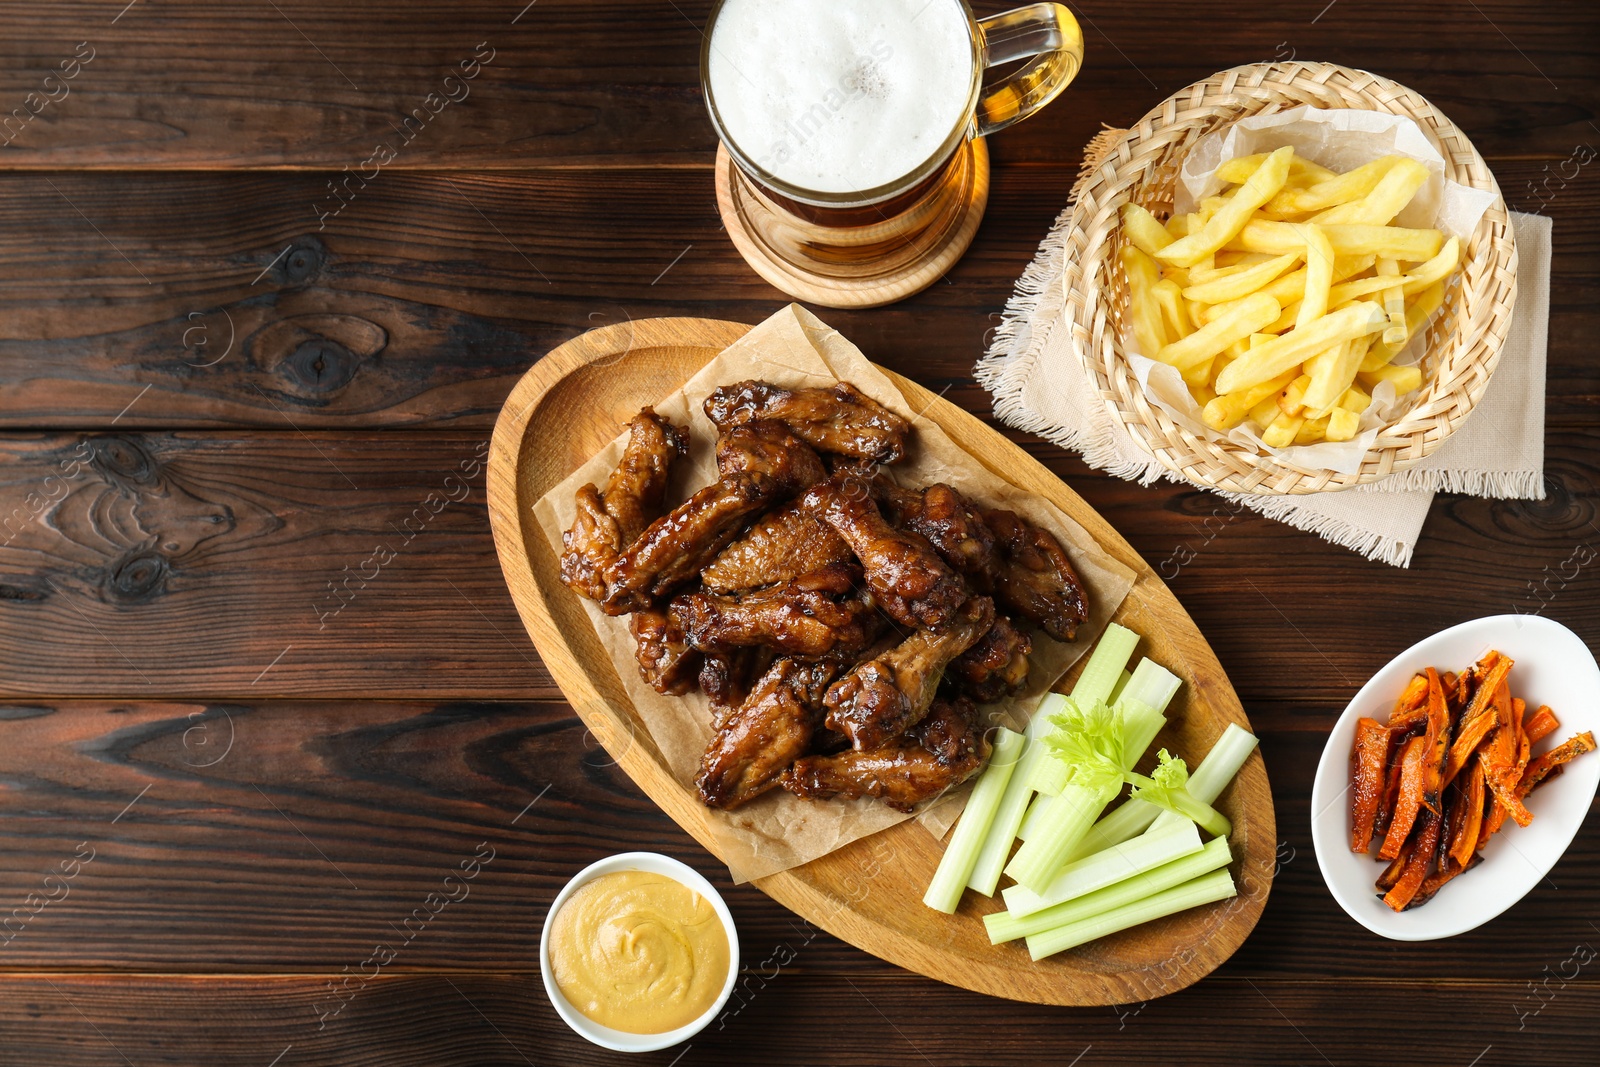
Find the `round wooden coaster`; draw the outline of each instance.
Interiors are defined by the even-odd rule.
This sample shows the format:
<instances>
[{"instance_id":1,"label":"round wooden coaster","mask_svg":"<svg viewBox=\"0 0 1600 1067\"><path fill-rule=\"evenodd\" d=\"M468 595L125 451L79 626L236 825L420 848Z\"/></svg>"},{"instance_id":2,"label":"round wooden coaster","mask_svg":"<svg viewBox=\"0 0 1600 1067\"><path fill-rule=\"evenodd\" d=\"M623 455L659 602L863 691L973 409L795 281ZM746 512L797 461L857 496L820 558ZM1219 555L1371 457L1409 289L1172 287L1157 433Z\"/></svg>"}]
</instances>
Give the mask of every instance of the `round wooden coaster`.
<instances>
[{"instance_id":1,"label":"round wooden coaster","mask_svg":"<svg viewBox=\"0 0 1600 1067\"><path fill-rule=\"evenodd\" d=\"M985 143L978 138L960 148L948 171L925 195L861 225L831 226L803 217L761 192L719 144L715 168L716 197L723 225L746 262L768 282L792 297L817 305L839 308L877 307L901 300L926 288L949 271L970 246L986 207L989 187L989 162Z\"/></svg>"}]
</instances>

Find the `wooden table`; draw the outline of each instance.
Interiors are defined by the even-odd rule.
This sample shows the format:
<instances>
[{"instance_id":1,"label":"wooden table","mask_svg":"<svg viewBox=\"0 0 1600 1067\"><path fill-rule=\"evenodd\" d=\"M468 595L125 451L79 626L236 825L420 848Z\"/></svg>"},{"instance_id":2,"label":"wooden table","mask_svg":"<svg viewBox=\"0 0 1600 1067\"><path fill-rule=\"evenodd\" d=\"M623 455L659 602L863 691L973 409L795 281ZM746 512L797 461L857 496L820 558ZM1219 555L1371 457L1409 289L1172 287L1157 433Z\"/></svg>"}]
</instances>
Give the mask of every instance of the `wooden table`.
<instances>
[{"instance_id":1,"label":"wooden table","mask_svg":"<svg viewBox=\"0 0 1600 1067\"><path fill-rule=\"evenodd\" d=\"M874 358L982 413L990 406L970 372L1100 124L1125 125L1182 85L1238 63L1294 55L1374 69L1421 91L1465 129L1494 168L1511 207L1555 217L1545 500L1438 499L1409 571L1383 566L1190 489L1119 482L1017 434L1159 567L1217 649L1259 731L1276 795L1283 866L1260 928L1228 965L1188 992L1122 1009L1064 1010L993 1001L900 971L807 926L749 886L739 887L626 780L561 699L512 611L489 539L480 462L499 403L532 360L585 329L630 318L692 314L757 322L784 301L745 267L718 226L696 62L708 0L408 3L83 1L0 4L0 423L0 877L10 933L0 956L0 1064L614 1063L569 1032L545 1001L533 955L546 904L571 872L610 852L643 847L683 857L722 886L740 925L747 972L738 1008L692 1043L641 1063L1064 1063L1593 1063L1600 911L1600 842L1588 827L1545 883L1487 928L1440 943L1380 941L1346 918L1323 887L1309 841L1309 779L1334 716L1369 673L1418 637L1479 614L1536 610L1600 639L1596 514L1600 211L1595 159L1600 17L1580 0L1232 5L1091 3L1079 9L1090 58L1076 87L1039 117L994 139L993 198L975 245L949 277L916 299L877 311L823 313ZM439 905L444 875L480 855L468 896Z\"/></svg>"}]
</instances>

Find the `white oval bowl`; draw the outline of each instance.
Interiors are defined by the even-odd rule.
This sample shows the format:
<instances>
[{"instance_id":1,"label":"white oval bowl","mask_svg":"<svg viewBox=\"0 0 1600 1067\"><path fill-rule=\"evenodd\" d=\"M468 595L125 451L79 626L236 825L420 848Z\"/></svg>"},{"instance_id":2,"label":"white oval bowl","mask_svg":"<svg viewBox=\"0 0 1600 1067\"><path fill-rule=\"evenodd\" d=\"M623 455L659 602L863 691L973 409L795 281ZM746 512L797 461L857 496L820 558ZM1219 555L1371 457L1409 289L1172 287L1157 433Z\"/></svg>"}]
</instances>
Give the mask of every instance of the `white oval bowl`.
<instances>
[{"instance_id":1,"label":"white oval bowl","mask_svg":"<svg viewBox=\"0 0 1600 1067\"><path fill-rule=\"evenodd\" d=\"M1586 754L1566 765L1564 772L1528 797L1533 823L1524 829L1509 820L1484 848L1482 863L1443 886L1433 902L1396 914L1377 896L1373 884L1385 866L1370 855L1350 852L1349 761L1357 720L1365 715L1385 723L1410 677L1429 666L1458 672L1494 648L1515 660L1509 679L1512 695L1526 700L1529 710L1548 704L1560 720L1560 728L1536 747L1538 753L1582 731L1600 731L1600 668L1583 640L1563 625L1539 616L1511 614L1486 617L1451 627L1412 646L1375 674L1344 710L1326 742L1313 783L1311 828L1318 865L1333 896L1354 920L1382 937L1405 941L1434 940L1469 931L1502 913L1539 883L1558 861L1584 821L1600 780L1600 752Z\"/></svg>"},{"instance_id":2,"label":"white oval bowl","mask_svg":"<svg viewBox=\"0 0 1600 1067\"><path fill-rule=\"evenodd\" d=\"M729 998L739 973L740 957L738 936L732 915L717 889L694 869L671 857L651 852L630 852L611 856L589 865L571 879L552 902L542 929L539 948L541 973L547 995L557 1012L570 1028L590 1042L613 1051L636 1053L658 1051L688 1040L707 1026L720 1012ZM561 992L553 976L549 953L551 922L564 903L578 888L599 876L624 871L639 871L666 876L681 883L708 899L722 924L729 942L729 971L721 993L709 1009L694 1021L676 1029L655 1034L637 1034L604 1026L590 1019L571 1005Z\"/></svg>"}]
</instances>

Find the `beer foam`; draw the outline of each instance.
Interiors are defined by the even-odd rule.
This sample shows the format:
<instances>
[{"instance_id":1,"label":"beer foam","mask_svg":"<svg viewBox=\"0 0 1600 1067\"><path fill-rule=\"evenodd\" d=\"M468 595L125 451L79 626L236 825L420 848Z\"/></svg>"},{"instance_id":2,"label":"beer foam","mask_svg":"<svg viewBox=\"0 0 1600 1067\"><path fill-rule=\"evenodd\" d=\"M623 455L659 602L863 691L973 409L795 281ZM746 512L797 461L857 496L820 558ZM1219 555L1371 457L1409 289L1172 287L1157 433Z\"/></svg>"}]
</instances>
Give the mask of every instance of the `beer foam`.
<instances>
[{"instance_id":1,"label":"beer foam","mask_svg":"<svg viewBox=\"0 0 1600 1067\"><path fill-rule=\"evenodd\" d=\"M972 47L964 6L952 0L726 0L715 21L707 70L713 98L726 133L746 157L769 174L800 188L828 194L849 194L890 184L927 161L962 120L971 95Z\"/></svg>"}]
</instances>

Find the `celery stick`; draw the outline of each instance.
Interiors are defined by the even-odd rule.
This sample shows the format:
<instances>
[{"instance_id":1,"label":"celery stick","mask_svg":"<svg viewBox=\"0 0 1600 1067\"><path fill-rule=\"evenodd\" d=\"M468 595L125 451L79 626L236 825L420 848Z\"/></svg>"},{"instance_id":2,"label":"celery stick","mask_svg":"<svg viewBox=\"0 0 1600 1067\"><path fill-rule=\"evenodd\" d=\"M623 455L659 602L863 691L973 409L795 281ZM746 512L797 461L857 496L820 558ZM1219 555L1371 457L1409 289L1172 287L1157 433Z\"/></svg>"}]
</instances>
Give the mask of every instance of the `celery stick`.
<instances>
[{"instance_id":1,"label":"celery stick","mask_svg":"<svg viewBox=\"0 0 1600 1067\"><path fill-rule=\"evenodd\" d=\"M1073 700L1083 703L1107 702L1139 640L1139 634L1112 622L1106 628L1073 688L1071 695Z\"/></svg>"},{"instance_id":2,"label":"celery stick","mask_svg":"<svg viewBox=\"0 0 1600 1067\"><path fill-rule=\"evenodd\" d=\"M1042 760L1053 759L1039 738L1055 727L1048 720L1066 700L1062 695L1050 693L1042 699L1027 727L1024 751L999 803L990 829L980 849L967 886L986 896L993 896L1020 824L1034 794L1029 782L1032 767Z\"/></svg>"},{"instance_id":3,"label":"celery stick","mask_svg":"<svg viewBox=\"0 0 1600 1067\"><path fill-rule=\"evenodd\" d=\"M1124 779L1134 787L1131 798L1144 800L1194 821L1211 834L1225 837L1231 833L1231 822L1211 805L1196 798L1187 789L1188 774L1185 762L1164 749L1159 752L1159 763L1149 776L1128 772L1124 774Z\"/></svg>"},{"instance_id":4,"label":"celery stick","mask_svg":"<svg viewBox=\"0 0 1600 1067\"><path fill-rule=\"evenodd\" d=\"M1024 735L1001 728L994 743L989 764L975 786L923 900L931 908L948 914L955 911L1000 801L1012 776L1024 744Z\"/></svg>"},{"instance_id":5,"label":"celery stick","mask_svg":"<svg viewBox=\"0 0 1600 1067\"><path fill-rule=\"evenodd\" d=\"M1131 674L1128 670L1124 669L1121 674L1108 699L1108 702L1115 705L1119 699L1126 685L1131 678Z\"/></svg>"},{"instance_id":6,"label":"celery stick","mask_svg":"<svg viewBox=\"0 0 1600 1067\"><path fill-rule=\"evenodd\" d=\"M1131 701L1146 705L1163 712L1181 685L1181 679L1146 657L1139 663L1121 694L1119 699L1124 702Z\"/></svg>"},{"instance_id":7,"label":"celery stick","mask_svg":"<svg viewBox=\"0 0 1600 1067\"><path fill-rule=\"evenodd\" d=\"M1181 911L1234 896L1237 891L1228 870L1220 869L1141 900L1094 916L1026 937L1030 955L1035 961L1113 933Z\"/></svg>"},{"instance_id":8,"label":"celery stick","mask_svg":"<svg viewBox=\"0 0 1600 1067\"><path fill-rule=\"evenodd\" d=\"M996 944L1039 933L1112 910L1181 884L1229 864L1233 858L1226 839L1214 838L1199 851L1144 873L1086 895L1023 917L1001 912L984 916L984 922L992 943Z\"/></svg>"},{"instance_id":9,"label":"celery stick","mask_svg":"<svg viewBox=\"0 0 1600 1067\"><path fill-rule=\"evenodd\" d=\"M1044 812L1047 807L1047 797L1036 796L1026 815L1018 832L1017 836L1019 840L1026 841L1034 835L1043 821Z\"/></svg>"},{"instance_id":10,"label":"celery stick","mask_svg":"<svg viewBox=\"0 0 1600 1067\"><path fill-rule=\"evenodd\" d=\"M1018 882L1037 891L1043 891L1064 863L1066 857L1088 831L1114 793L1102 787L1069 783L1059 795L1050 798L1041 831L1023 845L1005 868L1005 873Z\"/></svg>"},{"instance_id":11,"label":"celery stick","mask_svg":"<svg viewBox=\"0 0 1600 1067\"><path fill-rule=\"evenodd\" d=\"M1187 790L1197 799L1209 804L1214 802L1239 771L1259 743L1256 737L1237 725L1231 723L1189 778Z\"/></svg>"},{"instance_id":12,"label":"celery stick","mask_svg":"<svg viewBox=\"0 0 1600 1067\"><path fill-rule=\"evenodd\" d=\"M1208 803L1213 803L1237 773L1259 742L1256 737L1235 724L1230 724L1190 777L1187 789L1195 798ZM1098 822L1074 851L1069 861L1074 861L1137 836L1158 821L1172 823L1183 821L1183 816L1166 812L1145 800L1130 799ZM1025 820L1020 834L1025 840L1035 824Z\"/></svg>"},{"instance_id":13,"label":"celery stick","mask_svg":"<svg viewBox=\"0 0 1600 1067\"><path fill-rule=\"evenodd\" d=\"M1203 846L1199 833L1194 824L1174 821L1123 843L1067 865L1055 877L1043 893L1036 893L1021 885L1008 886L1003 892L1006 907L1012 914L1021 917L1087 894L1199 851Z\"/></svg>"}]
</instances>

